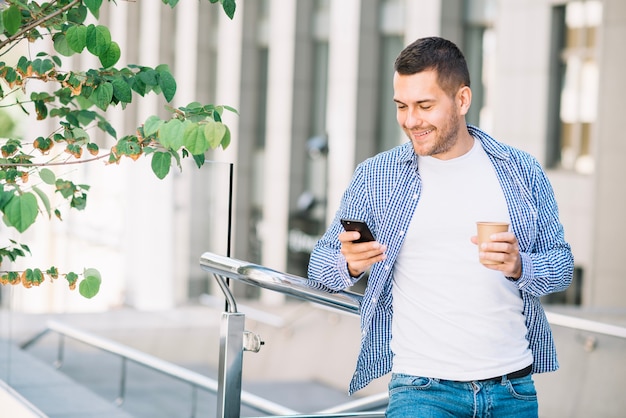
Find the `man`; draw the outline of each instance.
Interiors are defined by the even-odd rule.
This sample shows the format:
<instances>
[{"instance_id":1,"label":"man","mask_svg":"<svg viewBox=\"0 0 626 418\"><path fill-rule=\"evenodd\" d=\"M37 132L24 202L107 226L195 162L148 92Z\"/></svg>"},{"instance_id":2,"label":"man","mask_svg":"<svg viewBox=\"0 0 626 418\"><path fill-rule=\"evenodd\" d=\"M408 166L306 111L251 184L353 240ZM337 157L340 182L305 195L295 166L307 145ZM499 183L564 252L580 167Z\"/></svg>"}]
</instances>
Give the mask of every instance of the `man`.
<instances>
[{"instance_id":1,"label":"man","mask_svg":"<svg viewBox=\"0 0 626 418\"><path fill-rule=\"evenodd\" d=\"M370 270L361 310L361 349L350 388L350 394L366 386L371 380L390 372L388 416L393 417L535 417L539 413L532 373L555 371L558 367L551 331L538 297L567 288L573 275L573 256L565 238L552 188L538 162L527 153L498 142L477 128L467 125L464 118L471 104L470 76L463 55L453 43L438 37L419 39L404 49L396 59L393 83L398 122L410 141L359 164L332 223L313 251L309 266L309 281L332 291L350 287ZM476 225L478 221L509 221L510 231L491 235L492 242L477 248ZM365 220L377 241L354 243L360 233L342 230L340 218ZM480 264L479 259L499 262L491 265Z\"/></svg>"}]
</instances>

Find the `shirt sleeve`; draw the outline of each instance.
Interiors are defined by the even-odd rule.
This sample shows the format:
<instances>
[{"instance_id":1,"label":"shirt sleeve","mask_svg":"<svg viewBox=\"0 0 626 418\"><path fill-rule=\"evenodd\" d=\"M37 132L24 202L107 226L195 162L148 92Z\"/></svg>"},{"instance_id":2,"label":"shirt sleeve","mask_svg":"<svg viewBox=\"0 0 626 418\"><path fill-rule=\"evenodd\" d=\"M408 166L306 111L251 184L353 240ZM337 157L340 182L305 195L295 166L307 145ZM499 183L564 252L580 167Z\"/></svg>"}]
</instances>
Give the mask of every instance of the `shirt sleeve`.
<instances>
[{"instance_id":1,"label":"shirt sleeve","mask_svg":"<svg viewBox=\"0 0 626 418\"><path fill-rule=\"evenodd\" d=\"M539 163L535 161L533 168L534 176L531 185L531 192L537 212L535 235L530 247L521 251L522 267L522 275L516 282L520 290L538 297L551 293L565 290L570 284L572 279L574 262L570 246L565 240L563 227L559 219L558 207L552 187Z\"/></svg>"},{"instance_id":2,"label":"shirt sleeve","mask_svg":"<svg viewBox=\"0 0 626 418\"><path fill-rule=\"evenodd\" d=\"M358 165L352 179L342 197L340 205L331 224L326 232L316 244L311 254L308 269L308 279L312 285L322 286L333 291L343 290L355 284L364 274L353 278L348 271L346 260L340 252L341 244L337 237L344 230L340 222L341 218L359 219L367 222L371 225L372 218L367 209L367 198L362 165Z\"/></svg>"}]
</instances>

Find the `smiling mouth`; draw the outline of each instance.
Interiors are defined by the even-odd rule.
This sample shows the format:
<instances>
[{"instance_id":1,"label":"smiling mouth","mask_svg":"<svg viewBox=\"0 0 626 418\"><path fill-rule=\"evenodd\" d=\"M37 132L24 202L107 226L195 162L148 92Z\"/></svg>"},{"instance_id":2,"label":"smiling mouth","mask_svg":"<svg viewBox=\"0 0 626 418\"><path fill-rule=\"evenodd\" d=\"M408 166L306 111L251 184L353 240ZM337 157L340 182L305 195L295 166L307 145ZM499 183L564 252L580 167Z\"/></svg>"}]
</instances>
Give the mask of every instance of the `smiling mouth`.
<instances>
[{"instance_id":1,"label":"smiling mouth","mask_svg":"<svg viewBox=\"0 0 626 418\"><path fill-rule=\"evenodd\" d=\"M415 138L419 138L427 135L433 131L433 129L431 129L429 130L417 133L413 133L413 137Z\"/></svg>"}]
</instances>

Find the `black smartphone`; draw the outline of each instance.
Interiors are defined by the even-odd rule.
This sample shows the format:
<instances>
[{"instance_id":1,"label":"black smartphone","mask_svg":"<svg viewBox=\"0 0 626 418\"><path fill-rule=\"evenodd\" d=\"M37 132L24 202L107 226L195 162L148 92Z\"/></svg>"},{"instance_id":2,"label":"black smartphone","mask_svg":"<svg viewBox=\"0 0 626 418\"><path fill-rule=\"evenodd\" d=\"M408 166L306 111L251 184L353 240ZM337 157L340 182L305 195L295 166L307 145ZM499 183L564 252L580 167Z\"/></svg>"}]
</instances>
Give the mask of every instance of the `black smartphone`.
<instances>
[{"instance_id":1,"label":"black smartphone","mask_svg":"<svg viewBox=\"0 0 626 418\"><path fill-rule=\"evenodd\" d=\"M346 231L357 231L361 234L360 238L352 242L358 243L362 242L375 241L375 239L372 233L367 225L364 221L352 219L340 219L341 223Z\"/></svg>"}]
</instances>

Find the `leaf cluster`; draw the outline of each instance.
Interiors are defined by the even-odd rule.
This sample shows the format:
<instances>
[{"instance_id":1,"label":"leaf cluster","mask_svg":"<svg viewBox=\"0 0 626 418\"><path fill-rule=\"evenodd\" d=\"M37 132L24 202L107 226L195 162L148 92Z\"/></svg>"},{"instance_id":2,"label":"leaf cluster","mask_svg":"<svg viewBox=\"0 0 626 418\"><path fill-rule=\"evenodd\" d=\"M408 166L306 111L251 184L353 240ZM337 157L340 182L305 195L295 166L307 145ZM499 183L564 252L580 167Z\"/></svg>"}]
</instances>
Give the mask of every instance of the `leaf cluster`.
<instances>
[{"instance_id":1,"label":"leaf cluster","mask_svg":"<svg viewBox=\"0 0 626 418\"><path fill-rule=\"evenodd\" d=\"M169 104L173 99L178 86L167 65L160 65L154 68L138 65L116 68L121 53L119 44L113 40L108 27L86 22L89 13L98 21L103 0L53 0L44 3L24 0L7 0L0 7L0 107L15 106L38 120L58 119L58 127L47 135L34 138L8 138L0 141L0 208L4 224L22 233L34 224L40 213L62 220L60 206L52 204L49 195L54 194L71 208L81 210L86 207L89 185L76 183L56 176L53 166L84 163L102 160L110 164L117 164L125 157L135 160L143 156L150 158L152 171L161 180L168 175L172 166L182 168L180 159L191 157L199 168L204 164L206 151L220 147L225 148L230 144L230 130L221 120L224 110L237 112L228 106L206 105L195 102L180 108L166 107L171 115L164 119L153 115L133 132L118 139L118 134L103 112L112 107L124 109L136 98L151 94L161 95ZM0 273L0 283L21 283L28 287L41 282L46 275L52 279L59 277L55 268ZM55 53L40 52L35 57L21 56L15 64L2 61L4 55L21 41L34 42L51 42ZM100 67L79 71L65 69L63 59L84 52L99 58ZM84 275L85 290L79 289L84 296L91 297L99 286L99 272L89 268ZM15 243L0 249L0 265L4 258L12 261L28 252L27 247ZM92 140L93 130L103 131L116 142L109 150L103 150ZM234 0L208 0L221 5L228 17L233 18L236 6ZM73 289L79 275L70 272L64 275ZM46 88L31 88L34 80L45 83ZM175 7L179 0L161 0L164 4Z\"/></svg>"}]
</instances>

